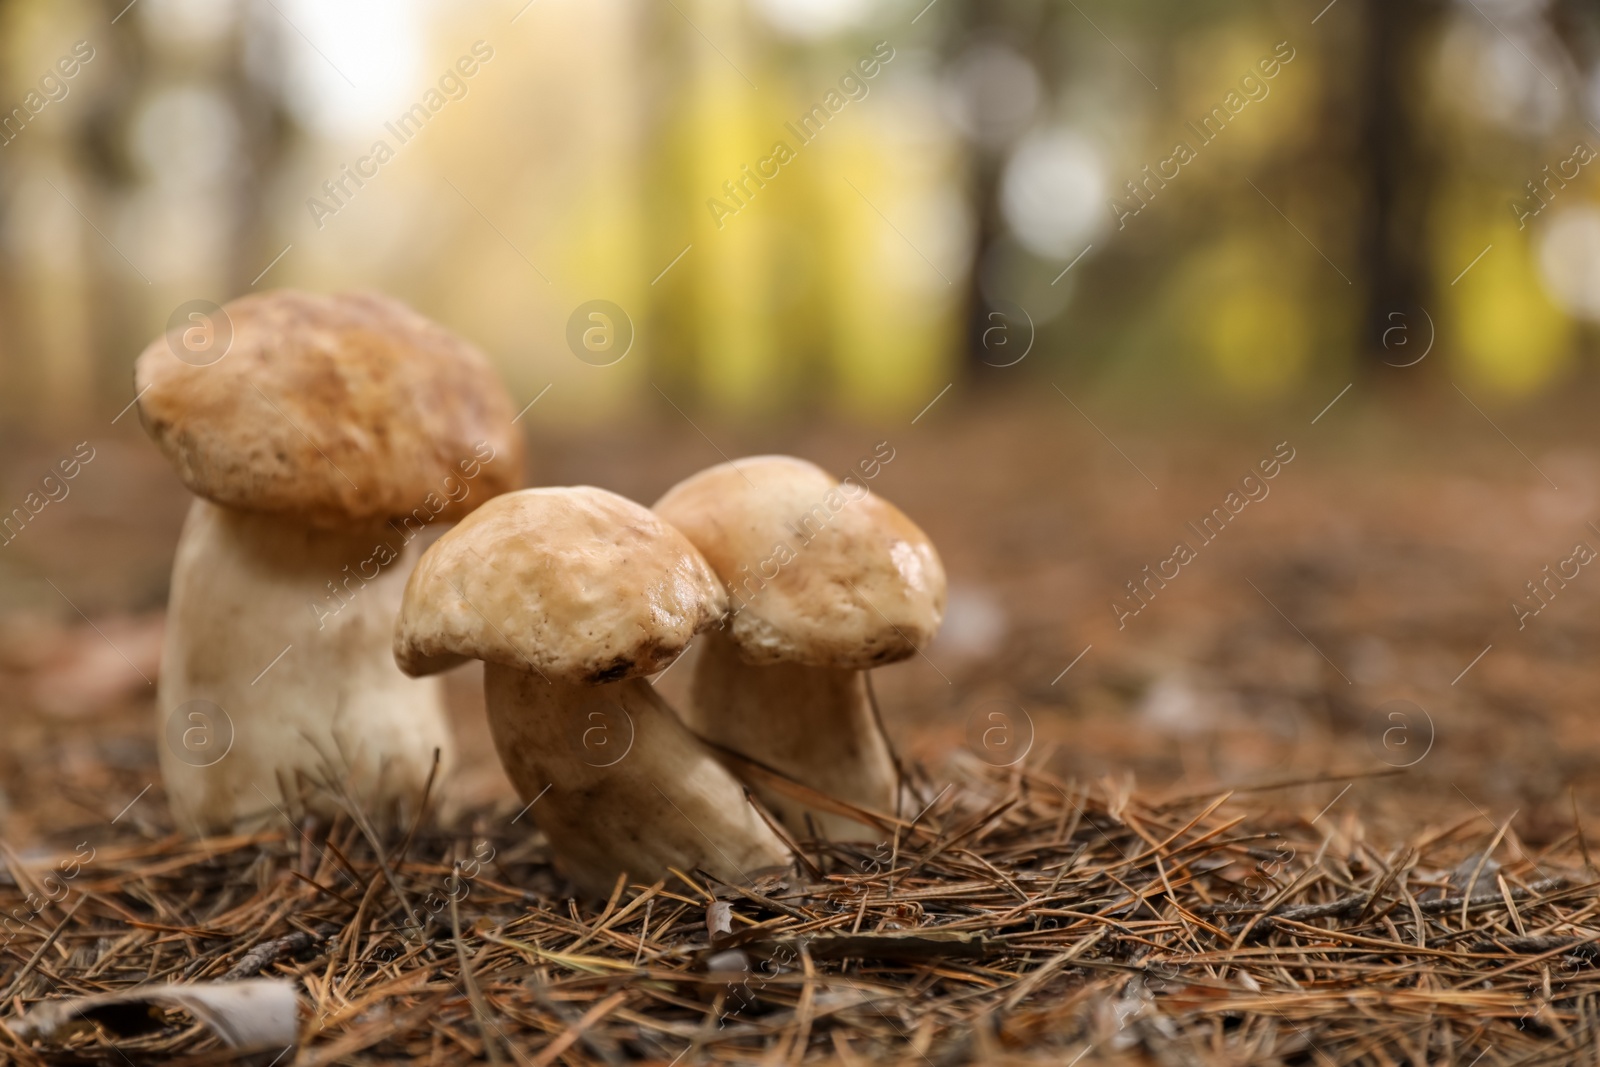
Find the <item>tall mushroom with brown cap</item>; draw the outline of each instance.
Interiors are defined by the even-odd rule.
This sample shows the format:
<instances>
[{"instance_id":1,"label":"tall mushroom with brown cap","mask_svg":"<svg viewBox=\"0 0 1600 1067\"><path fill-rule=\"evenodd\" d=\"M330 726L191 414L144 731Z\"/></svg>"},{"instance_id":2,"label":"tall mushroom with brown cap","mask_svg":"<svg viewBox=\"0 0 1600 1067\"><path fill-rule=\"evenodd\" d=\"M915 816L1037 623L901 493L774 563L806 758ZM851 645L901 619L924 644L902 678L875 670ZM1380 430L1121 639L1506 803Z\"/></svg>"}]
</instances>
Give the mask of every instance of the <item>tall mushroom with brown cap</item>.
<instances>
[{"instance_id":1,"label":"tall mushroom with brown cap","mask_svg":"<svg viewBox=\"0 0 1600 1067\"><path fill-rule=\"evenodd\" d=\"M166 742L158 747L164 782L180 826L202 833L245 829L301 812L302 795L314 811L329 815L338 803L318 783L347 791L374 820L405 817L421 795L438 749L447 760L452 750L437 681L420 683L401 674L392 659L392 631L419 536L458 519L521 481L521 443L512 424L512 403L485 358L473 346L394 300L373 294L323 295L283 291L238 298L221 309L232 340L220 356L197 362L170 334L150 344L136 363L137 402L143 425L196 496L176 549L157 707Z\"/></svg>"},{"instance_id":2,"label":"tall mushroom with brown cap","mask_svg":"<svg viewBox=\"0 0 1600 1067\"><path fill-rule=\"evenodd\" d=\"M841 482L809 462L786 456L758 456L717 465L676 484L653 507L697 546L728 588L732 615L726 628L708 636L698 661L685 720L700 736L828 795L877 812L895 813L900 797L897 767L870 693L866 670L912 656L932 638L942 619L947 587L941 560L926 535L900 511L854 481ZM857 836L864 826L845 817L816 812L758 783L756 793L790 825L803 830L807 814L830 836Z\"/></svg>"},{"instance_id":3,"label":"tall mushroom with brown cap","mask_svg":"<svg viewBox=\"0 0 1600 1067\"><path fill-rule=\"evenodd\" d=\"M644 678L672 663L696 634L722 620L726 594L703 558L683 536L645 508L603 489L578 487L521 490L490 501L426 551L407 585L395 637L395 658L405 672L421 676L473 658L485 661L485 693L490 726L502 763L569 876L586 892L609 893L621 872L643 880L700 867L729 882L790 861L789 851L744 795L742 787L685 727Z\"/></svg>"}]
</instances>

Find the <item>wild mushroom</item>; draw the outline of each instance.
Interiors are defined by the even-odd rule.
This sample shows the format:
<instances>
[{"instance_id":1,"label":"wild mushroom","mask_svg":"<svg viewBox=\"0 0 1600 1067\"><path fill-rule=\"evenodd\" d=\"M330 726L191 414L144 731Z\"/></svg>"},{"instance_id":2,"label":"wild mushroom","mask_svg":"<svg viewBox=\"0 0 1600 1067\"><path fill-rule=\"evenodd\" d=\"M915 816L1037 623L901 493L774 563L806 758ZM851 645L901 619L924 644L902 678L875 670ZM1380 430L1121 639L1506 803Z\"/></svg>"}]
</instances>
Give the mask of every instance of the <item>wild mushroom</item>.
<instances>
[{"instance_id":1,"label":"wild mushroom","mask_svg":"<svg viewBox=\"0 0 1600 1067\"><path fill-rule=\"evenodd\" d=\"M425 675L473 658L485 661L484 687L490 726L502 763L569 876L586 892L607 894L623 871L644 880L700 867L729 882L790 861L790 852L747 799L740 785L684 726L643 677L669 665L696 634L720 621L727 607L722 587L694 546L650 511L603 489L580 487L521 490L490 501L428 549L407 585L395 636L395 659L408 674Z\"/></svg>"},{"instance_id":2,"label":"wild mushroom","mask_svg":"<svg viewBox=\"0 0 1600 1067\"><path fill-rule=\"evenodd\" d=\"M866 670L912 656L931 639L942 619L947 586L941 561L927 536L901 512L851 479L841 483L811 463L787 456L759 456L713 466L675 485L653 507L697 546L728 589L732 614L728 626L708 636L697 663L685 720L698 735L819 791L876 812L897 812L900 782L894 757L871 695ZM790 825L802 830L808 813L831 836L860 835L862 824L837 815L821 814L758 783L755 793Z\"/></svg>"},{"instance_id":3,"label":"wild mushroom","mask_svg":"<svg viewBox=\"0 0 1600 1067\"><path fill-rule=\"evenodd\" d=\"M438 749L446 762L453 751L437 680L419 684L396 669L390 644L403 587L424 532L459 519L483 501L515 486L521 477L521 443L512 425L512 402L483 356L471 345L390 298L367 294L329 296L285 291L242 297L221 310L231 329L231 346L198 361L171 334L148 345L136 364L137 401L143 425L196 496L175 552L157 707L168 742L158 747L165 787L181 827L203 833L252 828L283 816L299 817L306 783L338 784L375 820L405 817L422 792ZM308 810L330 816L339 803L327 790L311 789Z\"/></svg>"}]
</instances>

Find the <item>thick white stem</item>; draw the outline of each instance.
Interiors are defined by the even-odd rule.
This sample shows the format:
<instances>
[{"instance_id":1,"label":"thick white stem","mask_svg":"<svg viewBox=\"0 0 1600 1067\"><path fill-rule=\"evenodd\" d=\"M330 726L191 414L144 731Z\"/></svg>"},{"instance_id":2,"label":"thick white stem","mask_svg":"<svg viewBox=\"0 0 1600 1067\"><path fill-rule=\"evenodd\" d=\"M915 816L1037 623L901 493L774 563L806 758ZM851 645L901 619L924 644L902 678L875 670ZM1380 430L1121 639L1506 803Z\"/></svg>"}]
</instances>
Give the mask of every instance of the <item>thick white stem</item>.
<instances>
[{"instance_id":1,"label":"thick white stem","mask_svg":"<svg viewBox=\"0 0 1600 1067\"><path fill-rule=\"evenodd\" d=\"M692 698L684 718L692 730L717 744L762 763L818 791L876 812L896 814L899 781L891 747L874 712L864 672L812 667L794 664L751 665L742 661L734 644L719 632L705 637L693 681ZM805 832L808 814L825 835L837 839L857 838L880 832L843 816L819 812L773 790L757 786L757 795L797 832Z\"/></svg>"},{"instance_id":2,"label":"thick white stem","mask_svg":"<svg viewBox=\"0 0 1600 1067\"><path fill-rule=\"evenodd\" d=\"M728 882L743 882L760 870L788 865L790 852L745 797L742 788L641 678L599 686L549 683L537 674L485 663L485 693L490 726L504 768L524 799L532 803L528 813L550 840L560 866L584 892L600 897L611 892L620 873L647 882L668 875L669 866L688 873L699 867Z\"/></svg>"},{"instance_id":3,"label":"thick white stem","mask_svg":"<svg viewBox=\"0 0 1600 1067\"><path fill-rule=\"evenodd\" d=\"M158 694L159 755L164 782L180 829L212 834L256 828L310 811L330 817L340 809L323 782L348 790L370 817L383 824L407 820L420 799L437 748L444 772L454 756L438 679L408 679L395 665L392 649L395 616L415 555L391 527L345 533L321 531L196 500L187 518L175 557Z\"/></svg>"}]
</instances>

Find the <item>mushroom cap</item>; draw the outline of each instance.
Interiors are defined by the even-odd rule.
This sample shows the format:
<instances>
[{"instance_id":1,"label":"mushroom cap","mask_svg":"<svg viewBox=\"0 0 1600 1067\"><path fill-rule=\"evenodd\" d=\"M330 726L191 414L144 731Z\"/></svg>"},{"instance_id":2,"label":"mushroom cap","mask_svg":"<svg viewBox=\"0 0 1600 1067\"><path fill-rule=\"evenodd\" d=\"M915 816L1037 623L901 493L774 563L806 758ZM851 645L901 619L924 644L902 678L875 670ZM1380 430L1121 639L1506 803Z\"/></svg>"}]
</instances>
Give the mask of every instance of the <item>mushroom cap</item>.
<instances>
[{"instance_id":1,"label":"mushroom cap","mask_svg":"<svg viewBox=\"0 0 1600 1067\"><path fill-rule=\"evenodd\" d=\"M422 509L433 521L454 522L482 502L521 483L522 442L512 423L512 402L488 361L474 346L390 297L371 293L327 295L282 290L238 298L221 309L231 325L231 344L216 361L200 366L179 358L170 334L153 340L136 362L135 381L141 421L188 488L201 497L244 511L292 516L324 528L395 518Z\"/></svg>"},{"instance_id":2,"label":"mushroom cap","mask_svg":"<svg viewBox=\"0 0 1600 1067\"><path fill-rule=\"evenodd\" d=\"M672 663L696 634L720 621L726 612L726 595L714 572L684 536L646 508L604 489L585 487L524 489L490 500L438 540L423 555L407 584L395 632L394 655L402 670L414 677L446 669L470 658L541 674L551 682L602 684L650 674Z\"/></svg>"},{"instance_id":3,"label":"mushroom cap","mask_svg":"<svg viewBox=\"0 0 1600 1067\"><path fill-rule=\"evenodd\" d=\"M931 639L943 618L947 582L940 558L926 534L901 512L856 481L841 482L809 462L786 456L758 456L713 466L675 485L654 506L655 511L685 534L728 586L732 611L731 638L751 664L787 662L842 669L864 669L910 657Z\"/></svg>"}]
</instances>

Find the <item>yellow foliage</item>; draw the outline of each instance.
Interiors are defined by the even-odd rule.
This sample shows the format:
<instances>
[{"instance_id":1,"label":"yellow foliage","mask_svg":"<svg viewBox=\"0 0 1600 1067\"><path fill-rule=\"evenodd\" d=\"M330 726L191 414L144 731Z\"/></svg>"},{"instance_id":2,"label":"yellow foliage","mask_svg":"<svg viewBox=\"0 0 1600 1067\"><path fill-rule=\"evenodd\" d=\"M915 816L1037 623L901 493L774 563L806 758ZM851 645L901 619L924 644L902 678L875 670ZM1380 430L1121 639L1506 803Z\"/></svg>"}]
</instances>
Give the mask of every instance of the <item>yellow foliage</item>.
<instances>
[{"instance_id":1,"label":"yellow foliage","mask_svg":"<svg viewBox=\"0 0 1600 1067\"><path fill-rule=\"evenodd\" d=\"M1282 270L1282 247L1244 237L1235 237L1198 254L1189 266L1179 318L1194 323L1201 354L1208 368L1225 391L1248 400L1280 396L1301 382L1311 358L1313 309L1294 283L1295 273Z\"/></svg>"},{"instance_id":2,"label":"yellow foliage","mask_svg":"<svg viewBox=\"0 0 1600 1067\"><path fill-rule=\"evenodd\" d=\"M1451 301L1447 322L1441 324L1450 350L1468 382L1508 397L1530 396L1552 382L1571 360L1572 323L1543 290L1526 236L1507 223L1491 226L1461 227L1445 242L1451 251L1440 264L1440 275L1454 265L1456 273L1486 246L1493 246L1454 284L1444 283Z\"/></svg>"}]
</instances>

